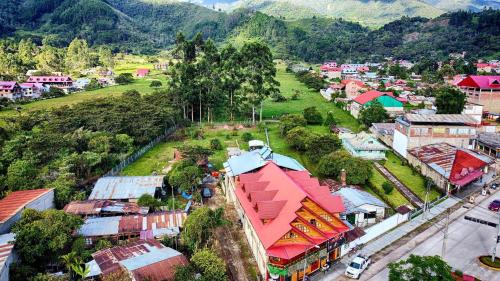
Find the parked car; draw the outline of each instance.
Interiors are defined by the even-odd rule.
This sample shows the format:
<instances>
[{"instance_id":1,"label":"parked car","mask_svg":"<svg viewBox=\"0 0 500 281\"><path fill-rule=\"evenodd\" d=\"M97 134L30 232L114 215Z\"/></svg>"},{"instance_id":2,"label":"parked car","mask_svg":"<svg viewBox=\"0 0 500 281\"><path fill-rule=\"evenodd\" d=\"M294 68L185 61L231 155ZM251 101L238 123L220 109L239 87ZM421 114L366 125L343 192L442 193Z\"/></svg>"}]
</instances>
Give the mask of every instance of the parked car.
<instances>
[{"instance_id":1,"label":"parked car","mask_svg":"<svg viewBox=\"0 0 500 281\"><path fill-rule=\"evenodd\" d=\"M496 190L498 187L498 183L493 183L490 188L494 190Z\"/></svg>"},{"instance_id":2,"label":"parked car","mask_svg":"<svg viewBox=\"0 0 500 281\"><path fill-rule=\"evenodd\" d=\"M371 259L368 257L360 255L357 255L351 262L347 268L345 272L345 275L350 278L359 279L360 275L367 269L371 262Z\"/></svg>"},{"instance_id":3,"label":"parked car","mask_svg":"<svg viewBox=\"0 0 500 281\"><path fill-rule=\"evenodd\" d=\"M499 211L500 209L500 200L495 200L493 201L489 204L488 209L492 211Z\"/></svg>"}]
</instances>

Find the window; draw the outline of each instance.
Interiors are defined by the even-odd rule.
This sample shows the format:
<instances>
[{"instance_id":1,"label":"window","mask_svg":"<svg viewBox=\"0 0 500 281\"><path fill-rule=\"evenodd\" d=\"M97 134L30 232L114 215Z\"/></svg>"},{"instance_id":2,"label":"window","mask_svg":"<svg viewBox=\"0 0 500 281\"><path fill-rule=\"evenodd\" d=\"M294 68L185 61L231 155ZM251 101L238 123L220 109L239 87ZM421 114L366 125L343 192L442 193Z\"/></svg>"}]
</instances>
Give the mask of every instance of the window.
<instances>
[{"instance_id":1,"label":"window","mask_svg":"<svg viewBox=\"0 0 500 281\"><path fill-rule=\"evenodd\" d=\"M449 134L454 135L456 135L458 132L456 128L450 128L449 130Z\"/></svg>"},{"instance_id":2,"label":"window","mask_svg":"<svg viewBox=\"0 0 500 281\"><path fill-rule=\"evenodd\" d=\"M330 215L326 214L322 214L321 217L325 220L330 222L331 220L332 222L332 219Z\"/></svg>"},{"instance_id":3,"label":"window","mask_svg":"<svg viewBox=\"0 0 500 281\"><path fill-rule=\"evenodd\" d=\"M298 224L296 225L297 229L298 229L302 232L306 233L310 230L308 228L301 224Z\"/></svg>"},{"instance_id":4,"label":"window","mask_svg":"<svg viewBox=\"0 0 500 281\"><path fill-rule=\"evenodd\" d=\"M370 213L366 214L366 218L369 219L375 219L376 217L376 212L368 212Z\"/></svg>"},{"instance_id":5,"label":"window","mask_svg":"<svg viewBox=\"0 0 500 281\"><path fill-rule=\"evenodd\" d=\"M470 129L470 135L475 135L476 134L476 130L474 129Z\"/></svg>"},{"instance_id":6,"label":"window","mask_svg":"<svg viewBox=\"0 0 500 281\"><path fill-rule=\"evenodd\" d=\"M317 225L316 219L312 219L309 221L310 223L311 224L314 226L318 226Z\"/></svg>"},{"instance_id":7,"label":"window","mask_svg":"<svg viewBox=\"0 0 500 281\"><path fill-rule=\"evenodd\" d=\"M458 134L461 135L468 135L468 131L470 131L466 128L464 129L458 129Z\"/></svg>"},{"instance_id":8,"label":"window","mask_svg":"<svg viewBox=\"0 0 500 281\"><path fill-rule=\"evenodd\" d=\"M85 244L88 245L92 245L92 239L90 238L85 238Z\"/></svg>"}]
</instances>

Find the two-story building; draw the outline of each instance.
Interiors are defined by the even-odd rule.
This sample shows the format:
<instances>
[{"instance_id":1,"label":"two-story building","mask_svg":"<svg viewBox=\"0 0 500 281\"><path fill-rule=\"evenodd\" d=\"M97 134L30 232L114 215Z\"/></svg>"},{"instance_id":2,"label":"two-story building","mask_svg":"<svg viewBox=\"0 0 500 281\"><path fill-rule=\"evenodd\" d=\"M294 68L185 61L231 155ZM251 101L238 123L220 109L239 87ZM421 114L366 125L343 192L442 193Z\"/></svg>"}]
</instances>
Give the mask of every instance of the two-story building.
<instances>
[{"instance_id":1,"label":"two-story building","mask_svg":"<svg viewBox=\"0 0 500 281\"><path fill-rule=\"evenodd\" d=\"M350 113L357 119L362 109L368 106L376 100L382 104L387 113L393 116L404 112L403 103L395 98L391 92L381 92L373 90L361 94L353 99L352 103L350 105Z\"/></svg>"},{"instance_id":2,"label":"two-story building","mask_svg":"<svg viewBox=\"0 0 500 281\"><path fill-rule=\"evenodd\" d=\"M73 81L71 77L69 76L30 76L27 81L27 83L39 83L43 85L43 86L47 88L54 87L61 89L67 93L73 86Z\"/></svg>"},{"instance_id":3,"label":"two-story building","mask_svg":"<svg viewBox=\"0 0 500 281\"><path fill-rule=\"evenodd\" d=\"M368 90L368 86L360 80L354 79L344 79L346 80L342 80L341 84L345 85L345 88L346 98L351 99L353 99L360 95L363 92Z\"/></svg>"},{"instance_id":4,"label":"two-story building","mask_svg":"<svg viewBox=\"0 0 500 281\"><path fill-rule=\"evenodd\" d=\"M385 159L385 154L388 148L386 147L377 140L375 136L363 132L357 134L347 133L340 134L340 138L342 142L343 147L352 155L358 157L370 160L380 160Z\"/></svg>"},{"instance_id":5,"label":"two-story building","mask_svg":"<svg viewBox=\"0 0 500 281\"><path fill-rule=\"evenodd\" d=\"M282 161L281 166L272 160L265 160L262 166L236 176L232 174L227 176L224 184L227 198L234 203L238 215L260 273L265 280L294 281L302 280L304 273L308 275L319 270L326 263L340 258L340 249L345 241L345 233L349 230L348 223L340 219L340 213L344 212L344 205L340 196L332 195L328 187L320 185L318 179L311 177L308 171L288 169L283 167L286 163ZM243 169L248 163L240 163Z\"/></svg>"},{"instance_id":6,"label":"two-story building","mask_svg":"<svg viewBox=\"0 0 500 281\"><path fill-rule=\"evenodd\" d=\"M407 114L396 119L396 124L394 132L393 144L393 148L397 153L406 158L408 150L417 147L438 143L445 142L460 148L469 148L470 142L476 135L481 124L472 116L461 114Z\"/></svg>"},{"instance_id":7,"label":"two-story building","mask_svg":"<svg viewBox=\"0 0 500 281\"><path fill-rule=\"evenodd\" d=\"M489 111L496 112L496 113L500 112L500 76L486 75L483 76L479 75L471 75L458 83L458 87L467 95L467 101L472 103L479 104L484 106L484 110Z\"/></svg>"},{"instance_id":8,"label":"two-story building","mask_svg":"<svg viewBox=\"0 0 500 281\"><path fill-rule=\"evenodd\" d=\"M21 88L16 81L0 81L0 98L5 98L10 100L14 100L22 98L22 92Z\"/></svg>"}]
</instances>

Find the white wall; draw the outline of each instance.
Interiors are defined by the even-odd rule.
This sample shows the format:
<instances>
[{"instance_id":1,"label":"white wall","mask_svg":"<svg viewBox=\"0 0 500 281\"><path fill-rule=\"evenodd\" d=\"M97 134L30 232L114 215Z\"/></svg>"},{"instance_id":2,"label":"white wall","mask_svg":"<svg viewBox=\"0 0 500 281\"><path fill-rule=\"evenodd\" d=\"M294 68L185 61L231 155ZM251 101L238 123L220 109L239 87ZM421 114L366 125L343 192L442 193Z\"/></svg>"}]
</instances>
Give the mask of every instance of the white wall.
<instances>
[{"instance_id":1,"label":"white wall","mask_svg":"<svg viewBox=\"0 0 500 281\"><path fill-rule=\"evenodd\" d=\"M405 158L407 157L408 141L408 137L397 130L394 130L394 136L393 145L393 149Z\"/></svg>"}]
</instances>

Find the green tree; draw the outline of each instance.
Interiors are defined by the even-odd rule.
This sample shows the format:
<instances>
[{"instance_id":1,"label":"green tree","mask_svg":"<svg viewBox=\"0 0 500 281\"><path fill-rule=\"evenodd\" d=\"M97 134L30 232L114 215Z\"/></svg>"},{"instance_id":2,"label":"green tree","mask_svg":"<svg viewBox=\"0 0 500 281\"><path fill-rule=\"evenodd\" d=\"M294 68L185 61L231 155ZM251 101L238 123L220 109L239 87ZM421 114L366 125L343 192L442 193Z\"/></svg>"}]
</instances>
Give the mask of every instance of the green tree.
<instances>
[{"instance_id":1,"label":"green tree","mask_svg":"<svg viewBox=\"0 0 500 281\"><path fill-rule=\"evenodd\" d=\"M10 190L19 190L34 189L39 188L40 182L37 177L38 171L34 163L26 160L16 160L8 167L7 172L6 183Z\"/></svg>"},{"instance_id":2,"label":"green tree","mask_svg":"<svg viewBox=\"0 0 500 281\"><path fill-rule=\"evenodd\" d=\"M329 111L327 114L327 115L323 124L324 126L328 126L329 127L337 125L337 122L332 111Z\"/></svg>"},{"instance_id":3,"label":"green tree","mask_svg":"<svg viewBox=\"0 0 500 281\"><path fill-rule=\"evenodd\" d=\"M383 191L384 189L385 194L389 194L393 191L394 187L395 186L391 183L386 181L382 185Z\"/></svg>"},{"instance_id":4,"label":"green tree","mask_svg":"<svg viewBox=\"0 0 500 281\"><path fill-rule=\"evenodd\" d=\"M320 176L324 177L340 179L341 170L344 169L347 171L347 177L346 181L350 184L363 184L367 181L371 174L372 168L370 162L356 157L351 156L348 152L344 151L337 151L339 152L332 153L322 157L320 161L317 170Z\"/></svg>"},{"instance_id":5,"label":"green tree","mask_svg":"<svg viewBox=\"0 0 500 281\"><path fill-rule=\"evenodd\" d=\"M105 46L102 46L99 48L98 55L99 64L109 69L110 69L114 68L115 64L114 58L112 52L110 48Z\"/></svg>"},{"instance_id":6,"label":"green tree","mask_svg":"<svg viewBox=\"0 0 500 281\"><path fill-rule=\"evenodd\" d=\"M241 91L240 91L242 82L244 78L243 75L243 71L241 63L241 55L239 51L232 45L228 43L221 51L221 70L220 74L221 80L221 87L227 95L227 107L229 115L229 120L234 122L234 115L241 110L242 98Z\"/></svg>"},{"instance_id":7,"label":"green tree","mask_svg":"<svg viewBox=\"0 0 500 281\"><path fill-rule=\"evenodd\" d=\"M321 157L339 149L341 146L341 141L337 135L329 134L322 134L320 135L312 135L307 143L307 150L306 155L313 161L318 161Z\"/></svg>"},{"instance_id":8,"label":"green tree","mask_svg":"<svg viewBox=\"0 0 500 281\"><path fill-rule=\"evenodd\" d=\"M182 191L187 192L192 192L198 185L202 179L203 173L201 169L191 161L187 160L183 160L175 164L168 176L168 181L171 186L178 188Z\"/></svg>"},{"instance_id":9,"label":"green tree","mask_svg":"<svg viewBox=\"0 0 500 281\"><path fill-rule=\"evenodd\" d=\"M58 257L70 252L70 248L74 238L73 236L75 232L83 223L82 219L74 215L68 214L61 210L47 210L42 212L31 209L25 209L20 220L13 226L12 231L16 236L15 246L22 262L37 268L42 268L47 264L51 262L56 262Z\"/></svg>"},{"instance_id":10,"label":"green tree","mask_svg":"<svg viewBox=\"0 0 500 281\"><path fill-rule=\"evenodd\" d=\"M115 82L121 85L132 83L134 79L132 74L130 73L121 73L116 77Z\"/></svg>"},{"instance_id":11,"label":"green tree","mask_svg":"<svg viewBox=\"0 0 500 281\"><path fill-rule=\"evenodd\" d=\"M162 85L161 81L157 80L153 80L152 82L151 80L150 87L154 88L158 88L162 86Z\"/></svg>"},{"instance_id":12,"label":"green tree","mask_svg":"<svg viewBox=\"0 0 500 281\"><path fill-rule=\"evenodd\" d=\"M461 114L464 108L466 101L466 95L459 90L454 88L448 87L442 87L436 90L436 100L437 114Z\"/></svg>"},{"instance_id":13,"label":"green tree","mask_svg":"<svg viewBox=\"0 0 500 281\"><path fill-rule=\"evenodd\" d=\"M248 142L252 140L253 140L253 135L249 132L244 132L241 137L241 138L244 142Z\"/></svg>"},{"instance_id":14,"label":"green tree","mask_svg":"<svg viewBox=\"0 0 500 281\"><path fill-rule=\"evenodd\" d=\"M379 101L375 100L368 104L370 105L364 107L361 111L359 115L359 119L365 126L369 127L374 123L378 123L383 122L389 118L389 116L387 112L383 106Z\"/></svg>"},{"instance_id":15,"label":"green tree","mask_svg":"<svg viewBox=\"0 0 500 281\"><path fill-rule=\"evenodd\" d=\"M284 136L292 129L296 127L302 126L303 127L307 125L307 121L306 120L302 115L296 114L288 114L281 117L279 126L281 135Z\"/></svg>"},{"instance_id":16,"label":"green tree","mask_svg":"<svg viewBox=\"0 0 500 281\"><path fill-rule=\"evenodd\" d=\"M47 45L43 45L41 50L36 56L35 61L36 59L36 65L38 70L49 72L55 72L63 70L64 66L64 55L61 50L54 47Z\"/></svg>"},{"instance_id":17,"label":"green tree","mask_svg":"<svg viewBox=\"0 0 500 281\"><path fill-rule=\"evenodd\" d=\"M452 281L454 280L451 274L451 267L438 256L418 256L412 254L408 259L397 262L391 263L388 265L389 269L389 281L432 281L436 280L443 281Z\"/></svg>"},{"instance_id":18,"label":"green tree","mask_svg":"<svg viewBox=\"0 0 500 281\"><path fill-rule=\"evenodd\" d=\"M313 107L304 108L303 115L306 120L308 124L322 124L323 122L323 118L321 114L317 109L314 105Z\"/></svg>"},{"instance_id":19,"label":"green tree","mask_svg":"<svg viewBox=\"0 0 500 281\"><path fill-rule=\"evenodd\" d=\"M212 150L222 150L223 148L222 144L220 140L216 138L215 138L210 141L210 146Z\"/></svg>"},{"instance_id":20,"label":"green tree","mask_svg":"<svg viewBox=\"0 0 500 281\"><path fill-rule=\"evenodd\" d=\"M107 249L113 247L113 245L109 240L103 239L99 239L96 244L95 246L95 250L98 251L105 249Z\"/></svg>"},{"instance_id":21,"label":"green tree","mask_svg":"<svg viewBox=\"0 0 500 281\"><path fill-rule=\"evenodd\" d=\"M286 140L289 146L299 151L305 151L307 148L310 141L313 136L313 135L307 128L303 127L296 127L292 129L286 134Z\"/></svg>"},{"instance_id":22,"label":"green tree","mask_svg":"<svg viewBox=\"0 0 500 281\"><path fill-rule=\"evenodd\" d=\"M203 248L208 245L210 239L211 239L214 229L226 223L223 217L224 210L221 208L216 209L215 211L207 207L202 207L197 209L196 209L189 215L184 224L184 228L181 234L181 239L184 244L188 246L191 251L195 251Z\"/></svg>"},{"instance_id":23,"label":"green tree","mask_svg":"<svg viewBox=\"0 0 500 281\"><path fill-rule=\"evenodd\" d=\"M89 68L91 65L90 51L87 42L83 39L79 39L75 38L69 45L67 51L65 59L65 64L67 69L71 72L78 72L85 69Z\"/></svg>"},{"instance_id":24,"label":"green tree","mask_svg":"<svg viewBox=\"0 0 500 281\"><path fill-rule=\"evenodd\" d=\"M249 103L252 109L252 124L255 124L255 110L256 106L260 106L260 122L262 122L262 105L264 100L268 97L279 91L279 82L275 79L276 73L276 69L270 49L266 44L256 41L252 41L244 44L241 50L242 63L245 80L243 84L242 89L245 94L246 99Z\"/></svg>"},{"instance_id":25,"label":"green tree","mask_svg":"<svg viewBox=\"0 0 500 281\"><path fill-rule=\"evenodd\" d=\"M34 66L36 62L34 59L38 52L38 48L37 47L31 40L32 39L23 39L19 42L18 47L18 57L22 64L29 68L30 68Z\"/></svg>"},{"instance_id":26,"label":"green tree","mask_svg":"<svg viewBox=\"0 0 500 281\"><path fill-rule=\"evenodd\" d=\"M148 207L151 209L149 210L155 211L159 209L160 205L161 205L159 201L152 196L148 194L144 194L140 196L137 202L138 205L144 207Z\"/></svg>"},{"instance_id":27,"label":"green tree","mask_svg":"<svg viewBox=\"0 0 500 281\"><path fill-rule=\"evenodd\" d=\"M184 145L178 148L183 158L194 162L197 162L206 160L209 156L213 154L213 153L210 149L197 145Z\"/></svg>"},{"instance_id":28,"label":"green tree","mask_svg":"<svg viewBox=\"0 0 500 281\"><path fill-rule=\"evenodd\" d=\"M201 281L223 281L227 280L226 269L226 265L223 259L219 257L216 253L211 250L205 248L205 249L195 252L190 261L191 261L197 272L201 273Z\"/></svg>"}]
</instances>

